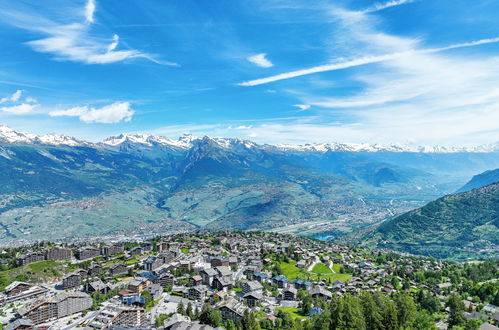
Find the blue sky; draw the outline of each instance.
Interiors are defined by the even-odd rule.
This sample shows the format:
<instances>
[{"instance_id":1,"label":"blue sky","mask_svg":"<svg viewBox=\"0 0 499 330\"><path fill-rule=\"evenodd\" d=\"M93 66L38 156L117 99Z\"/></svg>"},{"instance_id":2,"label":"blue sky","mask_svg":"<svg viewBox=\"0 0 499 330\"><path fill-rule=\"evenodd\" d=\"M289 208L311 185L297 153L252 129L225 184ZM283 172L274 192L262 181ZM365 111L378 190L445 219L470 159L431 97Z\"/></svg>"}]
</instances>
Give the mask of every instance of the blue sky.
<instances>
[{"instance_id":1,"label":"blue sky","mask_svg":"<svg viewBox=\"0 0 499 330\"><path fill-rule=\"evenodd\" d=\"M352 1L214 0L87 0L75 1L59 0L43 1L3 0L0 4L0 122L17 129L35 133L56 132L94 141L123 132L142 132L176 137L184 133L243 138L269 143L350 142L468 145L495 143L499 140L499 1L432 0Z\"/></svg>"}]
</instances>

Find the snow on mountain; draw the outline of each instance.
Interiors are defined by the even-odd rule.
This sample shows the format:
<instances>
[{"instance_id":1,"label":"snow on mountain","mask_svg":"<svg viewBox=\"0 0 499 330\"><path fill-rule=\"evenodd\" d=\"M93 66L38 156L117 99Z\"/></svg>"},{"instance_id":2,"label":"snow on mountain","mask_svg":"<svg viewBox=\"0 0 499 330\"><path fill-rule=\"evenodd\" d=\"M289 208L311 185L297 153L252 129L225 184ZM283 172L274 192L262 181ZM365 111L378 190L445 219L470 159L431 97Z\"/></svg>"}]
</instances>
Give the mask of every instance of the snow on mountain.
<instances>
[{"instance_id":1,"label":"snow on mountain","mask_svg":"<svg viewBox=\"0 0 499 330\"><path fill-rule=\"evenodd\" d=\"M174 148L181 149L189 149L192 145L192 136L185 136L181 137L177 140L173 140L166 137L160 136L151 135L143 134L121 134L117 136L110 137L101 142L102 144L113 147L119 146L125 143L134 144L140 144L151 147L157 144Z\"/></svg>"},{"instance_id":2,"label":"snow on mountain","mask_svg":"<svg viewBox=\"0 0 499 330\"><path fill-rule=\"evenodd\" d=\"M93 144L88 142L78 140L72 137L67 136L58 134L47 134L38 136L34 134L25 133L14 130L4 125L0 125L0 142L13 143L41 144L48 145L57 145L80 146L90 146Z\"/></svg>"},{"instance_id":3,"label":"snow on mountain","mask_svg":"<svg viewBox=\"0 0 499 330\"><path fill-rule=\"evenodd\" d=\"M361 143L319 143L296 145L291 144L263 145L259 145L252 141L235 138L208 137L200 138L187 134L184 135L175 140L168 137L144 134L122 134L110 137L97 144L76 139L72 137L58 134L47 134L38 136L34 134L25 133L14 130L4 125L0 125L0 142L7 143L19 143L53 145L81 146L94 147L100 146L115 149L127 144L151 147L156 145L165 146L180 150L187 150L197 143L209 141L225 149L268 149L284 151L309 152L409 152L432 153L450 153L471 152L476 153L499 152L499 142L487 145L472 147L421 146L411 146L396 144L385 145Z\"/></svg>"}]
</instances>

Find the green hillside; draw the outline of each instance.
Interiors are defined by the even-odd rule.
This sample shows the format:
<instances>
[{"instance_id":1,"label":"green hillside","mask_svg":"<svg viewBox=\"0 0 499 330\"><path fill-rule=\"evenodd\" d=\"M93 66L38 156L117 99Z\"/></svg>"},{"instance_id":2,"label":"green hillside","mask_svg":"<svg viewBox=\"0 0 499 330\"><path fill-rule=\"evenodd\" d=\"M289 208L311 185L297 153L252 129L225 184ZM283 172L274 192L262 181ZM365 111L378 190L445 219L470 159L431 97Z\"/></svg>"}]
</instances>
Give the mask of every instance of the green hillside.
<instances>
[{"instance_id":1,"label":"green hillside","mask_svg":"<svg viewBox=\"0 0 499 330\"><path fill-rule=\"evenodd\" d=\"M474 256L499 256L499 184L493 184L467 192L449 195L432 202L421 208L411 211L384 223L377 228L360 239L360 245L373 247L393 249L418 254L422 254L442 258L464 259Z\"/></svg>"}]
</instances>

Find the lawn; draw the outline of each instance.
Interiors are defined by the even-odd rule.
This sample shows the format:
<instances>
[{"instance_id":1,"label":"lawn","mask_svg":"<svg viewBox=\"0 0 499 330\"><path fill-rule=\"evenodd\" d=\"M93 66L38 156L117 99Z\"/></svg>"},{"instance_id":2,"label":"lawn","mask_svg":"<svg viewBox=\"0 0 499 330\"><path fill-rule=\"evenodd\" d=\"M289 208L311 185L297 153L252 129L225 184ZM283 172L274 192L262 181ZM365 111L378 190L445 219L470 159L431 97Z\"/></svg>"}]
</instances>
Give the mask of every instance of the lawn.
<instances>
[{"instance_id":1,"label":"lawn","mask_svg":"<svg viewBox=\"0 0 499 330\"><path fill-rule=\"evenodd\" d=\"M190 251L191 250L187 248L183 248L182 247L181 252L185 253L189 253Z\"/></svg>"},{"instance_id":2,"label":"lawn","mask_svg":"<svg viewBox=\"0 0 499 330\"><path fill-rule=\"evenodd\" d=\"M334 272L326 265L327 264L322 263L318 263L313 267L312 272L318 274L330 274Z\"/></svg>"},{"instance_id":3,"label":"lawn","mask_svg":"<svg viewBox=\"0 0 499 330\"><path fill-rule=\"evenodd\" d=\"M335 264L337 263L333 264L333 271L336 273L340 273L340 272L343 267L343 265L341 264Z\"/></svg>"},{"instance_id":4,"label":"lawn","mask_svg":"<svg viewBox=\"0 0 499 330\"><path fill-rule=\"evenodd\" d=\"M301 269L295 266L296 262L296 261L293 260L289 263L281 262L279 265L281 269L282 273L282 275L286 276L289 280L302 279L306 279L308 274L305 269Z\"/></svg>"},{"instance_id":5,"label":"lawn","mask_svg":"<svg viewBox=\"0 0 499 330\"><path fill-rule=\"evenodd\" d=\"M277 311L280 311L289 313L293 319L300 319L308 318L308 316L302 315L301 311L297 308L287 307L279 307L274 309Z\"/></svg>"},{"instance_id":6,"label":"lawn","mask_svg":"<svg viewBox=\"0 0 499 330\"><path fill-rule=\"evenodd\" d=\"M333 281L339 280L344 282L348 282L352 276L349 274L334 273L326 264L320 263L314 266L312 272L309 272L304 269L301 269L295 266L296 262L293 260L289 263L282 262L279 264L283 275L287 277L290 281L294 281L295 279L312 280L318 280L323 279L330 280L332 284ZM344 265L338 265L337 269L339 270Z\"/></svg>"}]
</instances>

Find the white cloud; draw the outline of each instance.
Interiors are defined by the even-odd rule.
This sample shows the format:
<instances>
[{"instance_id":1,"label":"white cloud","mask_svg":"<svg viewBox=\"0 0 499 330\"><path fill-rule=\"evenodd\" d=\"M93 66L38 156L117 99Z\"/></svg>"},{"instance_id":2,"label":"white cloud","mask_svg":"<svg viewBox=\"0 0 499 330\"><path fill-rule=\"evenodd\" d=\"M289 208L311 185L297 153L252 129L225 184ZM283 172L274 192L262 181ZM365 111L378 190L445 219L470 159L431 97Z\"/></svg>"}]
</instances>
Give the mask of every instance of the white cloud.
<instances>
[{"instance_id":1,"label":"white cloud","mask_svg":"<svg viewBox=\"0 0 499 330\"><path fill-rule=\"evenodd\" d=\"M37 107L37 104L34 104L22 103L18 105L9 106L5 107L0 107L0 111L6 112L18 115L30 113L33 109Z\"/></svg>"},{"instance_id":2,"label":"white cloud","mask_svg":"<svg viewBox=\"0 0 499 330\"><path fill-rule=\"evenodd\" d=\"M96 7L96 5L95 0L88 0L85 7L85 14L86 22L89 23L94 23L94 15Z\"/></svg>"},{"instance_id":3,"label":"white cloud","mask_svg":"<svg viewBox=\"0 0 499 330\"><path fill-rule=\"evenodd\" d=\"M2 104L8 102L15 102L19 101L22 96L23 92L23 90L18 90L11 95L6 97L0 98L0 104Z\"/></svg>"},{"instance_id":4,"label":"white cloud","mask_svg":"<svg viewBox=\"0 0 499 330\"><path fill-rule=\"evenodd\" d=\"M86 106L70 108L71 109L53 111L49 113L50 116L55 117L63 116L72 117L78 117L82 121L86 123L117 123L122 121L129 122L132 118L135 112L131 107L130 102L115 102L115 103L99 108L93 108Z\"/></svg>"},{"instance_id":5,"label":"white cloud","mask_svg":"<svg viewBox=\"0 0 499 330\"><path fill-rule=\"evenodd\" d=\"M247 59L248 61L260 67L267 68L269 68L273 66L273 63L265 57L268 55L265 53L261 53L259 54L254 55L247 57Z\"/></svg>"},{"instance_id":6,"label":"white cloud","mask_svg":"<svg viewBox=\"0 0 499 330\"><path fill-rule=\"evenodd\" d=\"M410 3L415 2L415 0L392 0L394 1L390 1L383 3L377 3L370 7L362 11L362 13L371 13L375 12L392 7Z\"/></svg>"},{"instance_id":7,"label":"white cloud","mask_svg":"<svg viewBox=\"0 0 499 330\"><path fill-rule=\"evenodd\" d=\"M65 23L61 23L42 16L37 13L25 8L19 11L4 11L0 19L14 26L43 35L40 39L29 41L26 44L32 47L35 51L54 55L55 59L59 60L79 62L87 64L103 64L114 63L139 58L143 58L162 65L178 66L178 64L171 62L157 60L151 55L135 49L130 49L118 50L120 39L118 35L114 34L112 38L99 36L92 33L92 28L96 6L95 0L88 0L83 12L85 18L85 22L79 22L82 11L78 11L78 15L72 15L72 12L68 14ZM73 21L73 23L67 23L67 21Z\"/></svg>"},{"instance_id":8,"label":"white cloud","mask_svg":"<svg viewBox=\"0 0 499 330\"><path fill-rule=\"evenodd\" d=\"M428 54L442 52L448 50L475 46L499 42L499 37L493 38L478 40L470 42L456 44L443 47L426 49L405 51L383 55L372 56L368 56L348 61L338 63L322 65L300 70L292 71L268 77L248 81L237 84L243 86L253 86L265 84L282 80L289 79L312 74L324 72L340 70L364 65L378 63L410 56L416 54Z\"/></svg>"},{"instance_id":9,"label":"white cloud","mask_svg":"<svg viewBox=\"0 0 499 330\"><path fill-rule=\"evenodd\" d=\"M24 102L21 102L21 99L24 93L24 90L16 90L14 93L8 96L0 98L0 104L6 103L10 105L1 107L0 106L0 111L14 114L18 115L30 113L33 110L38 106L35 99L31 97L27 97Z\"/></svg>"},{"instance_id":10,"label":"white cloud","mask_svg":"<svg viewBox=\"0 0 499 330\"><path fill-rule=\"evenodd\" d=\"M310 108L311 106L312 105L304 104L296 104L292 106L299 108L299 111L304 111Z\"/></svg>"}]
</instances>

